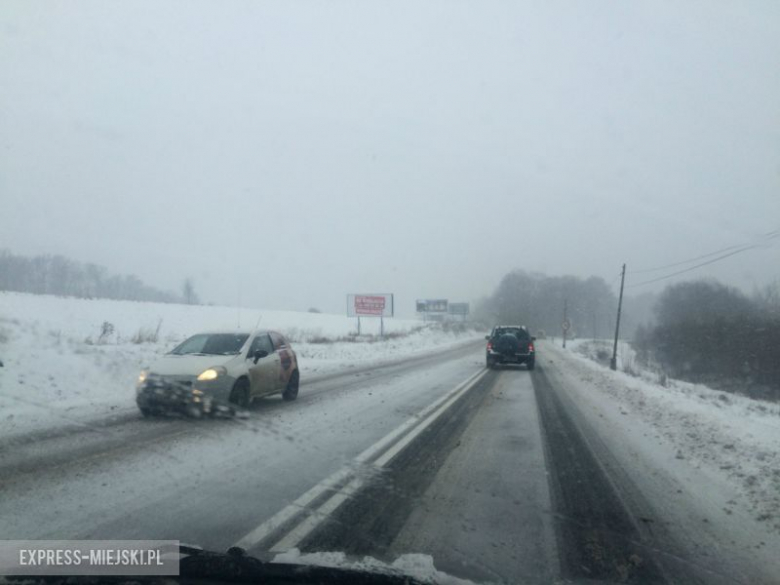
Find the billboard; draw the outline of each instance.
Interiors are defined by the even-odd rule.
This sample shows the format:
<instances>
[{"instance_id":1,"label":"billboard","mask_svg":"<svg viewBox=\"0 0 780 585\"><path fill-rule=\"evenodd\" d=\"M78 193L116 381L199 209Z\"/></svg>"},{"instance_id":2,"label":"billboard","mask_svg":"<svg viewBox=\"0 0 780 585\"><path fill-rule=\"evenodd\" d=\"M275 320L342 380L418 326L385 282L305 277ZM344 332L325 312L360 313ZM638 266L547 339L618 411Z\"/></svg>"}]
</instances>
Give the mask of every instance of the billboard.
<instances>
[{"instance_id":1,"label":"billboard","mask_svg":"<svg viewBox=\"0 0 780 585\"><path fill-rule=\"evenodd\" d=\"M428 299L426 300L416 300L416 312L421 313L446 313L448 310L448 299Z\"/></svg>"},{"instance_id":2,"label":"billboard","mask_svg":"<svg viewBox=\"0 0 780 585\"><path fill-rule=\"evenodd\" d=\"M376 293L378 294L351 294L347 295L347 316L352 317L392 317L394 314L394 309L393 294Z\"/></svg>"},{"instance_id":3,"label":"billboard","mask_svg":"<svg viewBox=\"0 0 780 585\"><path fill-rule=\"evenodd\" d=\"M470 304L466 302L462 303L450 303L448 309L449 314L454 315L461 315L465 316L470 314Z\"/></svg>"}]
</instances>

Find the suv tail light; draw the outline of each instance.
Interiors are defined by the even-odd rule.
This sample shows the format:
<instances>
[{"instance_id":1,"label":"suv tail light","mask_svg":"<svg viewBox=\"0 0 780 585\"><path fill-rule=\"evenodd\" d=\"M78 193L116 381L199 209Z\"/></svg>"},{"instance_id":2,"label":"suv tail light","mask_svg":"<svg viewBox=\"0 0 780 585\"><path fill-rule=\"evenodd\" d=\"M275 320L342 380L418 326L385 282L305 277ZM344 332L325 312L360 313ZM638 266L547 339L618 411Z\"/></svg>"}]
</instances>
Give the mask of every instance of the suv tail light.
<instances>
[{"instance_id":1,"label":"suv tail light","mask_svg":"<svg viewBox=\"0 0 780 585\"><path fill-rule=\"evenodd\" d=\"M491 351L493 346L492 341L488 341L487 345L487 349Z\"/></svg>"},{"instance_id":2,"label":"suv tail light","mask_svg":"<svg viewBox=\"0 0 780 585\"><path fill-rule=\"evenodd\" d=\"M534 352L535 351L533 343L529 343L528 347L528 351L530 352Z\"/></svg>"}]
</instances>

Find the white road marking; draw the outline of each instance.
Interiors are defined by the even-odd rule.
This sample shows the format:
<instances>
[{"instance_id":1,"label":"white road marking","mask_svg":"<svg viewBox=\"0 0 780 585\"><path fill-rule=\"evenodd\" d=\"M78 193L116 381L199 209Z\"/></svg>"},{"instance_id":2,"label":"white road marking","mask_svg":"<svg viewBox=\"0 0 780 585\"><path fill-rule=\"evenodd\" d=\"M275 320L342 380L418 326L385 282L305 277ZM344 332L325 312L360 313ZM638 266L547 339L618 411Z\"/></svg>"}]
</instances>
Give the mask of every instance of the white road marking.
<instances>
[{"instance_id":1,"label":"white road marking","mask_svg":"<svg viewBox=\"0 0 780 585\"><path fill-rule=\"evenodd\" d=\"M334 512L346 501L356 493L363 486L364 482L361 478L354 479L341 490L335 494L316 510L309 515L289 532L270 549L271 552L285 552L295 547L330 515Z\"/></svg>"},{"instance_id":2,"label":"white road marking","mask_svg":"<svg viewBox=\"0 0 780 585\"><path fill-rule=\"evenodd\" d=\"M235 546L247 549L255 547L287 523L300 516L301 520L272 546L270 550L274 552L281 552L291 549L298 544L342 504L356 493L365 482L361 477L355 477L339 490L339 486L343 484L361 468L367 465L377 468L385 466L415 438L440 416L459 398L475 385L489 371L484 369L477 372L466 380L413 416L357 456L352 464L346 466L319 483L236 542ZM337 492L315 509L309 506L329 490Z\"/></svg>"},{"instance_id":3,"label":"white road marking","mask_svg":"<svg viewBox=\"0 0 780 585\"><path fill-rule=\"evenodd\" d=\"M247 549L252 548L280 527L308 508L309 505L327 491L335 489L341 483L350 477L352 470L348 468L343 468L338 471L313 487L287 506L239 540L235 545Z\"/></svg>"}]
</instances>

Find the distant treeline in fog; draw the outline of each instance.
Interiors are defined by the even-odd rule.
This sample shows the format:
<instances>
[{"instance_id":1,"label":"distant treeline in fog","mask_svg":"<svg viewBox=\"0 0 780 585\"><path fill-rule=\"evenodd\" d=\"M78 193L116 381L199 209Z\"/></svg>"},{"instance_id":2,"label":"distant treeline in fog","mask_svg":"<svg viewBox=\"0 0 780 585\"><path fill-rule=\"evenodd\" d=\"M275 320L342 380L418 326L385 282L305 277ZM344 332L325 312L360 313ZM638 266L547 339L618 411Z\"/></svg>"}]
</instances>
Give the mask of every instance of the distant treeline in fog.
<instances>
[{"instance_id":1,"label":"distant treeline in fog","mask_svg":"<svg viewBox=\"0 0 780 585\"><path fill-rule=\"evenodd\" d=\"M652 325L638 328L634 340L640 361L660 368L671 377L707 384L721 389L741 392L756 398L780 400L780 294L780 284L776 283L756 292L750 297L738 290L714 281L693 281L671 285L663 291L655 307L656 319Z\"/></svg>"},{"instance_id":2,"label":"distant treeline in fog","mask_svg":"<svg viewBox=\"0 0 780 585\"><path fill-rule=\"evenodd\" d=\"M780 282L770 285L749 295L711 279L670 284L660 295L650 294L624 298L621 338L631 340L643 365L659 370L670 377L707 384L720 389L741 392L757 398L780 400L780 358L777 353L780 346ZM570 276L550 277L543 274L514 271L504 277L493 294L476 305L473 317L485 325L508 324L526 325L533 334L560 337L565 303L570 337L609 338L613 336L617 309L617 298L610 285L600 277L581 278Z\"/></svg>"},{"instance_id":3,"label":"distant treeline in fog","mask_svg":"<svg viewBox=\"0 0 780 585\"><path fill-rule=\"evenodd\" d=\"M13 254L7 251L0 251L0 290L38 294L46 294L84 298L95 298L172 303L181 303L186 301L184 296L161 290L145 284L135 275L112 275L105 267L89 263L82 263L57 255L46 255L27 257ZM194 294L191 290L191 281L188 281L192 300Z\"/></svg>"},{"instance_id":4,"label":"distant treeline in fog","mask_svg":"<svg viewBox=\"0 0 780 585\"><path fill-rule=\"evenodd\" d=\"M613 335L617 304L617 298L608 283L600 277L580 278L572 276L550 276L518 270L506 275L491 296L477 303L474 317L486 325L507 324L526 325L533 334L543 332L548 336L561 336L565 305L567 319L571 325L570 332L572 336L602 338Z\"/></svg>"}]
</instances>

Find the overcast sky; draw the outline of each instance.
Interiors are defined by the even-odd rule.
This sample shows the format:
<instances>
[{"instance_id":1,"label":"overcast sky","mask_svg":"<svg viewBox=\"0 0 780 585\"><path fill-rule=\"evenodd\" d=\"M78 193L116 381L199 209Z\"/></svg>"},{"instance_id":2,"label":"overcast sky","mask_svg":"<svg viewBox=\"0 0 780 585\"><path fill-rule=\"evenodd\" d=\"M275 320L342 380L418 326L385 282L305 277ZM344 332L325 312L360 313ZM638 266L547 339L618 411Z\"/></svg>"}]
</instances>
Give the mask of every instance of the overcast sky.
<instances>
[{"instance_id":1,"label":"overcast sky","mask_svg":"<svg viewBox=\"0 0 780 585\"><path fill-rule=\"evenodd\" d=\"M775 0L539 2L429 1L43 2L0 2L0 247L22 254L57 253L107 266L112 272L136 274L149 284L175 290L191 275L203 300L265 308L342 311L349 292L394 292L399 313L409 315L415 298L470 300L491 292L502 275L513 268L614 279L624 261L632 270L668 264L755 239L780 227L780 4ZM747 289L780 278L780 244L767 245L685 275L715 277Z\"/></svg>"}]
</instances>

